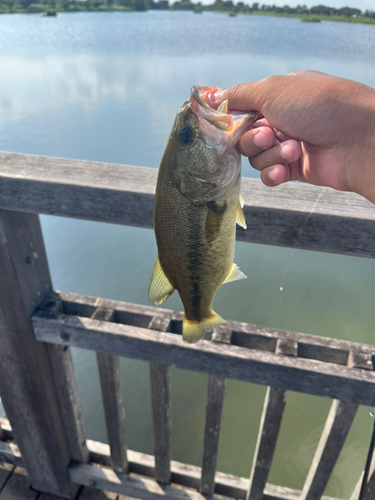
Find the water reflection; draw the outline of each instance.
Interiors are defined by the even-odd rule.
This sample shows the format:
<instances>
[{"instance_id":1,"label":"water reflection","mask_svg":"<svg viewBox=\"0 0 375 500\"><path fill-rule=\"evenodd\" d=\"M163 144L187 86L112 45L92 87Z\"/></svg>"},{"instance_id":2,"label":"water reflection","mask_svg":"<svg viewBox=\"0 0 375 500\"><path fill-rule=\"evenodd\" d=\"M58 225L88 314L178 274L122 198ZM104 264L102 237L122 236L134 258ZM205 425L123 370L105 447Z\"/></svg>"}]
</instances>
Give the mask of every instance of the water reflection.
<instances>
[{"instance_id":1,"label":"water reflection","mask_svg":"<svg viewBox=\"0 0 375 500\"><path fill-rule=\"evenodd\" d=\"M0 16L0 148L10 151L157 167L177 109L187 97L191 84L230 86L236 83L308 68L358 80L369 85L375 82L375 66L371 64L375 46L375 30L373 26L338 23L302 23L298 20L247 16L230 17L208 13L198 16L191 13L94 13L60 14L55 20L29 15ZM246 281L225 285L215 298L215 309L226 318L320 335L336 337L374 344L373 329L374 320L375 268L373 261L256 245L236 244L236 262L249 277ZM137 303L147 303L147 286L156 256L155 240L151 231L42 216L43 230L55 288L90 295L107 297ZM301 487L316 447L329 406L329 400L290 393L270 480L295 488ZM229 380L218 469L245 477L249 473L264 396L264 387ZM205 375L173 370L173 459L200 465L207 379ZM130 448L152 454L152 426L150 418L149 377L147 364L124 359L122 363L124 396ZM362 408L359 413L326 494L348 498L362 468L367 445L368 410ZM106 436L95 358L92 352L74 350L74 357L87 435L105 442ZM182 309L176 294L165 305L172 309ZM244 175L257 176L244 161Z\"/></svg>"}]
</instances>

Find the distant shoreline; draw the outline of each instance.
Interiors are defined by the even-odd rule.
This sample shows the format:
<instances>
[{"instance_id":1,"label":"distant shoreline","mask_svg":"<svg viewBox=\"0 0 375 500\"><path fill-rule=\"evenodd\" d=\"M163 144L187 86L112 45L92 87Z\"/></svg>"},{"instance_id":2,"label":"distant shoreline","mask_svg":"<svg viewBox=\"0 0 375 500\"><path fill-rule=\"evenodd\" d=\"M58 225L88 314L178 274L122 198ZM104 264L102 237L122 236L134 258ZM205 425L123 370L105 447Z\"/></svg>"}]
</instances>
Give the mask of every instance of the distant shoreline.
<instances>
[{"instance_id":1,"label":"distant shoreline","mask_svg":"<svg viewBox=\"0 0 375 500\"><path fill-rule=\"evenodd\" d=\"M245 13L240 12L239 14L247 15L270 16L275 17L279 17L298 18L302 20L312 18L316 19L320 21L325 21L346 22L350 23L371 24L375 24L375 19L370 18L362 16L354 17L340 16L330 15L308 14L290 14L284 13L266 12L257 11L249 13L243 12Z\"/></svg>"},{"instance_id":2,"label":"distant shoreline","mask_svg":"<svg viewBox=\"0 0 375 500\"><path fill-rule=\"evenodd\" d=\"M310 22L330 21L337 22L368 24L375 24L375 19L362 16L353 17L329 15L309 14L294 14L256 11L250 12L237 11L235 15L261 16L268 17L281 17L301 19L301 21ZM98 8L94 8L88 9L80 8L65 10L58 7L56 9L56 13L96 12L137 12L136 9L120 6L106 6L102 5ZM32 9L23 9L15 8L12 10L8 10L2 9L3 5L0 6L0 15L5 14L42 14L50 11L47 6L39 4L31 4ZM233 15L233 11L223 10L216 10L208 9L202 6L202 12L213 12L219 14ZM176 9L166 9L164 10L157 10L155 11L172 12L193 12L192 10Z\"/></svg>"}]
</instances>

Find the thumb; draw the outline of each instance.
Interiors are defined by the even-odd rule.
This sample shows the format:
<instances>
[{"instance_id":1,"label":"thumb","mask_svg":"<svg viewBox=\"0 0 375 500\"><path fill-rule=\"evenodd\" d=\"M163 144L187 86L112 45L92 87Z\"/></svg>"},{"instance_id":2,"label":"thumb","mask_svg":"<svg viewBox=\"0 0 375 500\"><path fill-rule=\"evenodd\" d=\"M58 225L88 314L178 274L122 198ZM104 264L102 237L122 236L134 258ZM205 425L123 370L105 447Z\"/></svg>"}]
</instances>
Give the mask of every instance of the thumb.
<instances>
[{"instance_id":1,"label":"thumb","mask_svg":"<svg viewBox=\"0 0 375 500\"><path fill-rule=\"evenodd\" d=\"M262 112L262 109L271 90L269 83L269 78L264 80L240 84L234 86L228 89L219 89L214 93L209 96L210 104L215 110L224 100L228 100L228 107L233 110L248 111L258 111Z\"/></svg>"}]
</instances>

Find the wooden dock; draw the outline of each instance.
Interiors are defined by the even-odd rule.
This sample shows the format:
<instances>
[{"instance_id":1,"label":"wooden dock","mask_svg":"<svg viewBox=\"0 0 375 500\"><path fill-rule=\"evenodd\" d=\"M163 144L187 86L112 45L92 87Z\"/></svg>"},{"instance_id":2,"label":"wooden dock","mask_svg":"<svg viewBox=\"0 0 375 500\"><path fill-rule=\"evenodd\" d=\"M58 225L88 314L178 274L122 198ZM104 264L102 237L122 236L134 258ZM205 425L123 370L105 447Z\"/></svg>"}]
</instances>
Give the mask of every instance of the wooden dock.
<instances>
[{"instance_id":1,"label":"wooden dock","mask_svg":"<svg viewBox=\"0 0 375 500\"><path fill-rule=\"evenodd\" d=\"M202 500L212 496L243 500L330 500L323 495L359 405L375 406L375 347L235 322L214 330L197 344L184 344L181 335L182 313L93 297L87 297L53 290L38 215L46 214L151 228L155 186L157 171L153 169L5 153L0 154L0 394L8 417L0 420L0 493L0 500L32 500L130 498L146 500ZM274 189L265 188L258 180L244 179L242 193L248 230L238 229L237 238L242 241L374 258L375 206L358 196L300 184L290 184ZM297 491L267 482L289 390L331 398L331 408L302 491ZM250 478L235 477L216 471L227 378L265 385L267 390L254 457L248 457L252 466ZM208 373L209 377L203 447L202 468L171 460L171 366ZM152 413L154 428L154 456L141 454L127 448L126 427L119 368L119 356L148 361L150 366ZM74 346L96 351L102 391L109 445L86 440L70 348ZM365 500L375 500L375 472L372 466ZM360 478L350 500L358 500Z\"/></svg>"}]
</instances>

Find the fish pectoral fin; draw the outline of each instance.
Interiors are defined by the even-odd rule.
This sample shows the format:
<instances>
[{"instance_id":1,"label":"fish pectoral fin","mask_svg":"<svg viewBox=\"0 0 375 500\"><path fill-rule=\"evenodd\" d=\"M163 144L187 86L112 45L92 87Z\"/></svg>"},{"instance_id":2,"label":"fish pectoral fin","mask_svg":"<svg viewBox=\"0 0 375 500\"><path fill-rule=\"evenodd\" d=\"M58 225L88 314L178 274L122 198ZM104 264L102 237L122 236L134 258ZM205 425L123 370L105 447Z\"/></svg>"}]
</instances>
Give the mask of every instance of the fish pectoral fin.
<instances>
[{"instance_id":1,"label":"fish pectoral fin","mask_svg":"<svg viewBox=\"0 0 375 500\"><path fill-rule=\"evenodd\" d=\"M247 229L247 227L245 217L243 211L243 209L244 203L240 195L238 202L236 214L236 223L245 229Z\"/></svg>"},{"instance_id":2,"label":"fish pectoral fin","mask_svg":"<svg viewBox=\"0 0 375 500\"><path fill-rule=\"evenodd\" d=\"M202 338L205 332L213 329L218 326L227 324L227 322L213 311L211 311L210 315L205 319L201 322L189 320L184 315L183 322L183 340L189 343L193 343L196 342Z\"/></svg>"},{"instance_id":3,"label":"fish pectoral fin","mask_svg":"<svg viewBox=\"0 0 375 500\"><path fill-rule=\"evenodd\" d=\"M228 275L223 284L247 278L247 277L239 268L234 262L231 269L231 270Z\"/></svg>"},{"instance_id":4,"label":"fish pectoral fin","mask_svg":"<svg viewBox=\"0 0 375 500\"><path fill-rule=\"evenodd\" d=\"M158 257L156 262L149 287L148 296L150 302L156 305L160 305L162 303L172 294L175 289L170 282L166 276L162 268Z\"/></svg>"}]
</instances>

